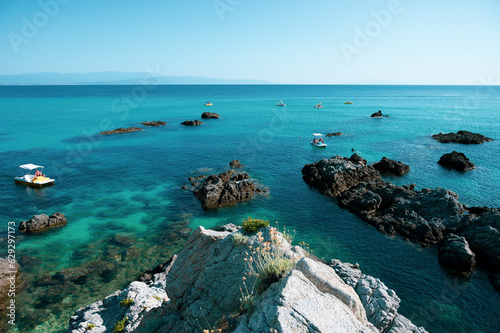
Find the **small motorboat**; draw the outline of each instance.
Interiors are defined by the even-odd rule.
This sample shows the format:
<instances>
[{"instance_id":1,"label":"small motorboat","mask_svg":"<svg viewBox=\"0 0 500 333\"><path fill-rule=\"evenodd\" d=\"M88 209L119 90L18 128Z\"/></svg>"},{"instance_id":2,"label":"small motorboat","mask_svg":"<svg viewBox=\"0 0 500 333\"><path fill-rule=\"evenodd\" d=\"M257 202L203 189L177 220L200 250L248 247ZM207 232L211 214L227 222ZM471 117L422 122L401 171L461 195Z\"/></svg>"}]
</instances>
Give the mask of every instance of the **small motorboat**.
<instances>
[{"instance_id":1,"label":"small motorboat","mask_svg":"<svg viewBox=\"0 0 500 333\"><path fill-rule=\"evenodd\" d=\"M44 167L32 164L26 164L24 165L20 165L20 167L23 171L24 175L22 176L14 177L14 181L17 183L26 185L34 187L41 187L50 185L54 184L55 180L47 177L43 173Z\"/></svg>"},{"instance_id":2,"label":"small motorboat","mask_svg":"<svg viewBox=\"0 0 500 333\"><path fill-rule=\"evenodd\" d=\"M313 107L316 108L323 108L325 107L321 104L323 103L318 103L318 104Z\"/></svg>"},{"instance_id":3,"label":"small motorboat","mask_svg":"<svg viewBox=\"0 0 500 333\"><path fill-rule=\"evenodd\" d=\"M207 106L211 106L214 104L212 103L209 101L208 101L203 105Z\"/></svg>"},{"instance_id":4,"label":"small motorboat","mask_svg":"<svg viewBox=\"0 0 500 333\"><path fill-rule=\"evenodd\" d=\"M311 145L322 148L327 147L327 144L325 144L322 137L323 135L320 133L313 133L313 140L311 141Z\"/></svg>"},{"instance_id":5,"label":"small motorboat","mask_svg":"<svg viewBox=\"0 0 500 333\"><path fill-rule=\"evenodd\" d=\"M344 104L353 104L353 102L352 102L348 100L349 101L344 102Z\"/></svg>"},{"instance_id":6,"label":"small motorboat","mask_svg":"<svg viewBox=\"0 0 500 333\"><path fill-rule=\"evenodd\" d=\"M275 105L277 106L286 106L286 104L282 101L280 101L280 102Z\"/></svg>"}]
</instances>

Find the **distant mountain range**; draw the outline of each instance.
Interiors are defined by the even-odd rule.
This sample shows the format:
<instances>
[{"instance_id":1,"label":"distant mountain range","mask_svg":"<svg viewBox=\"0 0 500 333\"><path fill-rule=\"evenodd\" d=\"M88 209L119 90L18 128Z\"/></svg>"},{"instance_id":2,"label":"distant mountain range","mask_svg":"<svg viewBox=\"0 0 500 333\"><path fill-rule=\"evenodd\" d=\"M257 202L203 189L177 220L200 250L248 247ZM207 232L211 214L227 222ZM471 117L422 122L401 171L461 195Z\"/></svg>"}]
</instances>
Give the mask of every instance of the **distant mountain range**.
<instances>
[{"instance_id":1,"label":"distant mountain range","mask_svg":"<svg viewBox=\"0 0 500 333\"><path fill-rule=\"evenodd\" d=\"M272 82L254 80L235 80L211 78L183 76L171 76L154 73L152 74L145 72L110 72L76 73L37 73L14 75L0 75L0 85L123 85L146 84L268 84Z\"/></svg>"}]
</instances>

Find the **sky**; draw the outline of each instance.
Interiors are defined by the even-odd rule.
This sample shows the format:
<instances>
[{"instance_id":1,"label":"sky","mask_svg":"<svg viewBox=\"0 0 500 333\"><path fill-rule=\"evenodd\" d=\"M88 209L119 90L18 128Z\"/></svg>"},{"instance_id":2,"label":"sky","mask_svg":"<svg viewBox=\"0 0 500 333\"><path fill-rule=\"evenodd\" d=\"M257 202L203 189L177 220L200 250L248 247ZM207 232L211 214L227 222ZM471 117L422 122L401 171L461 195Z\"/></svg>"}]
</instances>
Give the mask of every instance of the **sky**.
<instances>
[{"instance_id":1,"label":"sky","mask_svg":"<svg viewBox=\"0 0 500 333\"><path fill-rule=\"evenodd\" d=\"M315 0L311 1L285 0L194 0L187 1L159 0L130 1L126 0L1 0L0 5L0 75L46 72L79 73L108 71L143 72L150 70L173 76L196 76L227 79L250 79L291 84L500 84L500 0Z\"/></svg>"}]
</instances>

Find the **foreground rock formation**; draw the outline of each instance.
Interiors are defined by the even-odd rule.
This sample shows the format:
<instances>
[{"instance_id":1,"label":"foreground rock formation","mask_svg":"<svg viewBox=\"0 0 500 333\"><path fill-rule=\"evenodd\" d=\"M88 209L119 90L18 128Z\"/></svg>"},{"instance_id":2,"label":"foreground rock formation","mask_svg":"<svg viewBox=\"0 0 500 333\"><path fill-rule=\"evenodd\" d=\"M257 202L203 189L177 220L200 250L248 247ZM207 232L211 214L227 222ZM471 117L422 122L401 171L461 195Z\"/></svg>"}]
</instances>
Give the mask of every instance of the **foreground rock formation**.
<instances>
[{"instance_id":1,"label":"foreground rock formation","mask_svg":"<svg viewBox=\"0 0 500 333\"><path fill-rule=\"evenodd\" d=\"M210 112L203 112L201 116L204 119L218 119L220 118L219 114Z\"/></svg>"},{"instance_id":2,"label":"foreground rock formation","mask_svg":"<svg viewBox=\"0 0 500 333\"><path fill-rule=\"evenodd\" d=\"M467 207L460 203L458 195L450 190L440 188L432 189L425 188L419 191L415 190L415 184L397 186L381 180L380 174L360 157L353 155L350 159L337 156L304 166L302 171L304 181L324 194L337 198L338 204L375 226L378 230L391 235L399 234L405 238L419 243L424 246L439 244L447 235L452 233L465 238L478 262L490 272L492 281L497 285L500 268L500 214L497 209L481 207ZM452 267L461 272L470 272L463 263L467 250L458 246L446 246L451 252L447 253L446 267Z\"/></svg>"},{"instance_id":3,"label":"foreground rock formation","mask_svg":"<svg viewBox=\"0 0 500 333\"><path fill-rule=\"evenodd\" d=\"M470 249L465 237L461 237L451 233L441 242L439 249L439 261L443 266L466 274L472 272L474 269L476 264L475 255Z\"/></svg>"},{"instance_id":4,"label":"foreground rock formation","mask_svg":"<svg viewBox=\"0 0 500 333\"><path fill-rule=\"evenodd\" d=\"M481 144L485 142L493 141L493 139L477 133L473 133L468 131L459 131L456 133L451 132L446 134L441 133L432 135L433 138L442 143L450 143L471 144Z\"/></svg>"},{"instance_id":5,"label":"foreground rock formation","mask_svg":"<svg viewBox=\"0 0 500 333\"><path fill-rule=\"evenodd\" d=\"M144 130L142 128L134 127L125 128L121 127L114 130L101 132L100 134L102 135L117 134L129 133L130 132L140 131Z\"/></svg>"},{"instance_id":6,"label":"foreground rock formation","mask_svg":"<svg viewBox=\"0 0 500 333\"><path fill-rule=\"evenodd\" d=\"M193 194L201 200L202 208L205 209L214 209L223 206L232 204L243 201L249 200L254 197L258 192L262 194L268 191L264 187L257 186L255 182L251 180L249 174L242 172L237 174L233 169L219 174L208 176L203 183L193 190Z\"/></svg>"},{"instance_id":7,"label":"foreground rock formation","mask_svg":"<svg viewBox=\"0 0 500 333\"><path fill-rule=\"evenodd\" d=\"M465 155L465 154L454 151L452 153L444 154L438 162L442 166L454 169L458 171L463 171L474 170L475 166Z\"/></svg>"},{"instance_id":8,"label":"foreground rock formation","mask_svg":"<svg viewBox=\"0 0 500 333\"><path fill-rule=\"evenodd\" d=\"M399 161L392 160L385 157L384 156L381 160L373 165L375 169L382 173L390 173L398 176L402 176L410 171L410 166Z\"/></svg>"},{"instance_id":9,"label":"foreground rock formation","mask_svg":"<svg viewBox=\"0 0 500 333\"><path fill-rule=\"evenodd\" d=\"M263 229L261 234L245 238L240 231L212 231L199 227L189 238L185 247L166 267L162 272L155 274L152 280L146 283L135 281L122 291L118 291L103 300L77 310L70 320L70 333L83 333L91 325L95 325L91 332L111 332L118 322L125 320L123 332L172 332L195 332L224 327L226 332L248 333L253 332L358 332L379 332L386 326L385 332L426 332L422 328L418 328L394 313L394 308L399 304L388 307L383 304L378 291L371 293L379 297L381 305L375 307L367 302L365 307L353 287L345 283L333 269L324 263L308 258L300 247L290 245L281 234L273 232L271 228ZM246 260L248 251L265 246L270 241L282 255L295 263L294 268L288 273L272 283L260 294L246 291L252 286L250 275L245 286L243 278L247 269ZM251 299L252 308L243 308L242 300ZM368 321L365 308L369 308L374 324ZM393 291L383 293L397 299ZM125 303L130 307L120 306ZM408 330L401 329L408 326Z\"/></svg>"},{"instance_id":10,"label":"foreground rock formation","mask_svg":"<svg viewBox=\"0 0 500 333\"><path fill-rule=\"evenodd\" d=\"M198 120L187 120L183 122L182 121L181 125L190 126L195 126L203 124L204 123Z\"/></svg>"},{"instance_id":11,"label":"foreground rock formation","mask_svg":"<svg viewBox=\"0 0 500 333\"><path fill-rule=\"evenodd\" d=\"M163 126L167 124L166 122L162 121L145 121L140 123L142 124L149 127L154 127Z\"/></svg>"},{"instance_id":12,"label":"foreground rock formation","mask_svg":"<svg viewBox=\"0 0 500 333\"><path fill-rule=\"evenodd\" d=\"M25 233L29 233L41 231L48 228L64 225L67 223L67 219L66 219L64 214L58 212L51 215L50 217L45 214L35 215L30 220L21 222L19 226L19 230Z\"/></svg>"},{"instance_id":13,"label":"foreground rock formation","mask_svg":"<svg viewBox=\"0 0 500 333\"><path fill-rule=\"evenodd\" d=\"M343 263L337 260L332 260L329 264L343 281L354 289L360 298L366 312L367 319L381 332L404 332L423 333L427 331L424 328L415 326L410 320L398 313L401 300L397 295L394 290L389 289L381 280L362 273L358 265L354 265L347 263Z\"/></svg>"}]
</instances>

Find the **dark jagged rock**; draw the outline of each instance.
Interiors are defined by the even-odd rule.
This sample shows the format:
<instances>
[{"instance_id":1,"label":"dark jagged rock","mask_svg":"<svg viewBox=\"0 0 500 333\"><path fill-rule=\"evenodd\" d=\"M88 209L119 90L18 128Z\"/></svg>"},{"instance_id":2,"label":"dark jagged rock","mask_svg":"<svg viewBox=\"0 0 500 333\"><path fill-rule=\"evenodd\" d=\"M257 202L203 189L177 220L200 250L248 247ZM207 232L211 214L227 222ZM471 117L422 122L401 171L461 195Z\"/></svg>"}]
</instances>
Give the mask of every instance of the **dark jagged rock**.
<instances>
[{"instance_id":1,"label":"dark jagged rock","mask_svg":"<svg viewBox=\"0 0 500 333\"><path fill-rule=\"evenodd\" d=\"M340 156L336 156L329 159L324 159L318 162L304 166L302 172L304 181L312 187L318 188L322 194L332 196L337 196L343 192L363 181L374 180L380 179L380 173L375 170L373 166L367 166L365 161L359 155L355 154L350 159Z\"/></svg>"},{"instance_id":2,"label":"dark jagged rock","mask_svg":"<svg viewBox=\"0 0 500 333\"><path fill-rule=\"evenodd\" d=\"M445 239L441 243L439 247L439 260L442 266L466 274L471 273L474 269L476 264L475 255L469 247L468 243L464 237L460 237L452 233L447 235Z\"/></svg>"},{"instance_id":3,"label":"dark jagged rock","mask_svg":"<svg viewBox=\"0 0 500 333\"><path fill-rule=\"evenodd\" d=\"M385 157L383 157L380 161L374 164L374 168L382 173L391 173L398 176L402 176L410 171L410 166L399 161L392 160Z\"/></svg>"},{"instance_id":4,"label":"dark jagged rock","mask_svg":"<svg viewBox=\"0 0 500 333\"><path fill-rule=\"evenodd\" d=\"M377 181L363 182L345 192L337 199L340 206L346 208L374 226L380 231L393 235L397 233L404 237L420 243L425 246L432 244L436 244L443 239L443 231L449 226L458 224L464 210L463 206L458 202L458 195L451 191L442 188L432 189L425 188L420 191L414 190L414 184L398 186L379 180Z\"/></svg>"},{"instance_id":5,"label":"dark jagged rock","mask_svg":"<svg viewBox=\"0 0 500 333\"><path fill-rule=\"evenodd\" d=\"M28 233L40 231L44 229L57 226L66 224L67 222L64 214L60 213L53 213L50 217L44 214L36 215L32 217L29 221L25 221L21 222L18 229L22 232Z\"/></svg>"},{"instance_id":6,"label":"dark jagged rock","mask_svg":"<svg viewBox=\"0 0 500 333\"><path fill-rule=\"evenodd\" d=\"M125 128L121 127L114 130L101 132L100 134L102 135L117 134L129 133L130 132L140 131L144 130L142 128L134 127Z\"/></svg>"},{"instance_id":7,"label":"dark jagged rock","mask_svg":"<svg viewBox=\"0 0 500 333\"><path fill-rule=\"evenodd\" d=\"M380 109L379 111L376 111L378 112L372 114L371 117L374 118L389 117L388 115L384 115Z\"/></svg>"},{"instance_id":8,"label":"dark jagged rock","mask_svg":"<svg viewBox=\"0 0 500 333\"><path fill-rule=\"evenodd\" d=\"M153 126L154 127L166 125L167 123L163 121L144 121L146 122L142 122L140 123L146 126L151 126L149 127Z\"/></svg>"},{"instance_id":9,"label":"dark jagged rock","mask_svg":"<svg viewBox=\"0 0 500 333\"><path fill-rule=\"evenodd\" d=\"M476 255L476 260L489 270L500 275L500 210L492 208L489 212L473 216L463 229L459 234L465 237L471 249Z\"/></svg>"},{"instance_id":10,"label":"dark jagged rock","mask_svg":"<svg viewBox=\"0 0 500 333\"><path fill-rule=\"evenodd\" d=\"M471 214L480 215L484 213L490 212L491 209L487 207L468 207L464 206L465 209Z\"/></svg>"},{"instance_id":11,"label":"dark jagged rock","mask_svg":"<svg viewBox=\"0 0 500 333\"><path fill-rule=\"evenodd\" d=\"M468 131L459 131L456 133L451 132L443 135L442 133L432 135L433 138L442 143L450 143L471 144L481 144L485 142L493 141L494 139L485 136L477 133L473 133Z\"/></svg>"},{"instance_id":12,"label":"dark jagged rock","mask_svg":"<svg viewBox=\"0 0 500 333\"><path fill-rule=\"evenodd\" d=\"M218 119L220 118L219 114L210 112L203 112L201 116L204 119Z\"/></svg>"},{"instance_id":13,"label":"dark jagged rock","mask_svg":"<svg viewBox=\"0 0 500 333\"><path fill-rule=\"evenodd\" d=\"M242 168L243 166L238 159L236 159L229 162L230 167L235 168Z\"/></svg>"},{"instance_id":14,"label":"dark jagged rock","mask_svg":"<svg viewBox=\"0 0 500 333\"><path fill-rule=\"evenodd\" d=\"M193 190L194 195L200 199L202 204L202 209L214 209L218 207L235 203L242 201L250 200L257 193L263 193L268 190L257 187L254 182L249 180L249 175L245 173L235 173L232 169L221 174L209 176L197 189Z\"/></svg>"},{"instance_id":15,"label":"dark jagged rock","mask_svg":"<svg viewBox=\"0 0 500 333\"><path fill-rule=\"evenodd\" d=\"M465 155L465 154L454 151L452 153L444 154L438 162L442 166L454 169L458 171L463 171L474 170L475 166Z\"/></svg>"},{"instance_id":16,"label":"dark jagged rock","mask_svg":"<svg viewBox=\"0 0 500 333\"><path fill-rule=\"evenodd\" d=\"M196 126L204 123L198 120L187 120L183 122L182 121L181 125L190 126Z\"/></svg>"},{"instance_id":17,"label":"dark jagged rock","mask_svg":"<svg viewBox=\"0 0 500 333\"><path fill-rule=\"evenodd\" d=\"M326 134L326 137L339 136L343 135L343 133L339 132L333 132L335 133L330 133Z\"/></svg>"}]
</instances>

